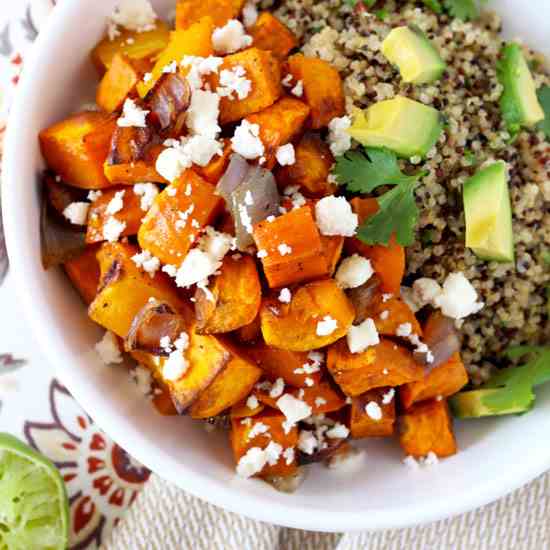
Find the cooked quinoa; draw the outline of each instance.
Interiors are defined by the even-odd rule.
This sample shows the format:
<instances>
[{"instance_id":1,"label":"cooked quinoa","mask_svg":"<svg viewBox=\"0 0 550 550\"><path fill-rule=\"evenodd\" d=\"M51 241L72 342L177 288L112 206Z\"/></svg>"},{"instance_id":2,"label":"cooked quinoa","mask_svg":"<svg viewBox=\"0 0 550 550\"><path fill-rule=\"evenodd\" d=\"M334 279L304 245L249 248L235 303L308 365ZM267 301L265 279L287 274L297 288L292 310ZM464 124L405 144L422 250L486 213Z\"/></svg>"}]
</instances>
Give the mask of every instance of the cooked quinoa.
<instances>
[{"instance_id":1,"label":"cooked quinoa","mask_svg":"<svg viewBox=\"0 0 550 550\"><path fill-rule=\"evenodd\" d=\"M386 14L383 21L359 4L355 9L341 0L288 0L277 6L276 13L304 42L303 51L306 55L317 56L335 65L344 77L348 112L400 94L437 108L446 116L448 123L443 134L424 163L418 157L402 164L405 170L429 170L416 190L416 197L421 210L416 243L407 249L409 283L421 276L434 278L441 283L450 272L462 271L477 289L486 305L479 314L470 317L461 325L464 338L462 355L474 385L488 379L492 369L500 364L503 350L514 344L540 344L550 342L550 145L542 133L521 133L512 145L500 113L499 102L502 90L496 75L496 59L503 44L500 18L495 13L485 13L479 21L468 23L443 15L439 16L410 2L386 1ZM465 226L461 190L464 183L482 164L499 159L505 160L509 168L516 256L516 265L482 261L464 246ZM440 81L422 86L403 83L397 71L380 52L381 43L392 28L404 24L414 24L421 28L437 46L449 68ZM545 60L539 55L526 49L525 53L531 64L536 85L550 84L550 75L543 70Z\"/></svg>"}]
</instances>

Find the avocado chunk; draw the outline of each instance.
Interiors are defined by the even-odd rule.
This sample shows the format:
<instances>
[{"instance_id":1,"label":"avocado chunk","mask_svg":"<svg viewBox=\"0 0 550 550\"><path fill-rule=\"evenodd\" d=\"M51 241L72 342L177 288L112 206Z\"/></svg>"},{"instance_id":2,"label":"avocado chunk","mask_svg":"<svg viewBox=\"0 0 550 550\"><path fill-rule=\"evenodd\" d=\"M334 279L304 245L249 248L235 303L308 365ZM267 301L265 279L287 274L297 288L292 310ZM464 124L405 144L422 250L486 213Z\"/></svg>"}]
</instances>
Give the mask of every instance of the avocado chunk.
<instances>
[{"instance_id":1,"label":"avocado chunk","mask_svg":"<svg viewBox=\"0 0 550 550\"><path fill-rule=\"evenodd\" d=\"M526 412L532 407L534 397L532 393L522 392L521 393L511 392L505 388L492 388L488 389L482 389L460 392L449 398L449 405L454 416L458 418L476 418L486 416L495 416L511 414L518 414Z\"/></svg>"},{"instance_id":2,"label":"avocado chunk","mask_svg":"<svg viewBox=\"0 0 550 550\"><path fill-rule=\"evenodd\" d=\"M474 176L465 182L463 189L463 197L466 227L466 246L472 250L480 259L504 262L514 262L514 243L512 225L512 212L507 179L507 169L505 161L498 161L477 172Z\"/></svg>"},{"instance_id":3,"label":"avocado chunk","mask_svg":"<svg viewBox=\"0 0 550 550\"><path fill-rule=\"evenodd\" d=\"M430 83L438 80L446 69L446 65L435 46L417 26L402 26L392 30L382 44L382 53L392 64L397 66L404 82L418 84Z\"/></svg>"},{"instance_id":4,"label":"avocado chunk","mask_svg":"<svg viewBox=\"0 0 550 550\"><path fill-rule=\"evenodd\" d=\"M353 123L349 131L350 135L365 146L376 147L386 147L402 157L409 158L416 156L424 157L436 143L443 129L443 117L436 109L402 96L398 96L393 99L381 101L376 103L364 111L359 111L354 117Z\"/></svg>"},{"instance_id":5,"label":"avocado chunk","mask_svg":"<svg viewBox=\"0 0 550 550\"><path fill-rule=\"evenodd\" d=\"M497 76L504 89L500 101L501 112L509 132L515 135L522 127L531 128L546 117L538 100L535 84L520 46L515 43L508 43L502 49L500 58L497 64Z\"/></svg>"}]
</instances>

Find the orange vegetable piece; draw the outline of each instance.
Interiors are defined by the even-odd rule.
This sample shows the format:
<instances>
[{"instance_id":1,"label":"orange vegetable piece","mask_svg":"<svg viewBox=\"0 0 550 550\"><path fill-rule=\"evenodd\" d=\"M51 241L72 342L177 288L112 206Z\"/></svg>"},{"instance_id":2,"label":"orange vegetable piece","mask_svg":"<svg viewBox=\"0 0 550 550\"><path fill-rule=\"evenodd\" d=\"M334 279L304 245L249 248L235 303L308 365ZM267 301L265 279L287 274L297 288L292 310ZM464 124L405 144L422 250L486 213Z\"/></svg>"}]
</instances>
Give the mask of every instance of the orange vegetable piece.
<instances>
[{"instance_id":1,"label":"orange vegetable piece","mask_svg":"<svg viewBox=\"0 0 550 550\"><path fill-rule=\"evenodd\" d=\"M327 126L333 118L343 116L345 112L345 103L342 80L338 71L327 62L318 58L309 58L299 53L288 58L288 70L295 80L303 82L305 100L311 109L310 124L313 129L319 129Z\"/></svg>"},{"instance_id":2,"label":"orange vegetable piece","mask_svg":"<svg viewBox=\"0 0 550 550\"><path fill-rule=\"evenodd\" d=\"M296 427L291 428L287 435L284 431L282 425L285 420L284 415L278 411L272 410L265 410L252 417L244 419L232 418L231 442L234 455L235 463L238 464L241 458L253 447L265 449L271 441L282 446L283 450L296 447L298 440L298 431ZM258 476L262 477L273 476L288 476L296 473L297 467L296 458L288 464L282 453L279 459L274 465L266 464ZM268 432L249 438L250 433L258 423L262 423L268 427Z\"/></svg>"},{"instance_id":3,"label":"orange vegetable piece","mask_svg":"<svg viewBox=\"0 0 550 550\"><path fill-rule=\"evenodd\" d=\"M271 52L252 47L242 51L226 56L220 70L230 70L238 66L243 67L246 72L246 78L251 81L252 86L250 94L242 100L225 97L220 100L220 115L219 120L222 125L238 121L247 116L267 108L277 101L282 94L281 73L280 63ZM213 75L211 80L214 91L219 84L219 75Z\"/></svg>"},{"instance_id":4,"label":"orange vegetable piece","mask_svg":"<svg viewBox=\"0 0 550 550\"><path fill-rule=\"evenodd\" d=\"M200 176L211 184L216 185L225 172L228 166L231 154L233 153L231 141L225 138L224 143L223 153L221 156L215 155L211 161L204 167L194 165L193 168Z\"/></svg>"},{"instance_id":5,"label":"orange vegetable piece","mask_svg":"<svg viewBox=\"0 0 550 550\"><path fill-rule=\"evenodd\" d=\"M426 456L429 452L433 452L439 457L446 457L457 453L457 447L452 425L452 421L448 406L445 400L429 400L412 406L399 420L400 443L405 454L418 458Z\"/></svg>"},{"instance_id":6,"label":"orange vegetable piece","mask_svg":"<svg viewBox=\"0 0 550 550\"><path fill-rule=\"evenodd\" d=\"M169 41L164 50L159 54L155 64L151 72L152 77L147 82L141 81L138 83L137 88L139 94L143 99L151 89L153 89L158 79L162 76L164 67L175 61L179 65L185 55L192 56L207 57L213 54L212 39L212 34L214 30L214 24L211 17L203 17L185 29L173 31L171 31ZM181 68L182 74L187 74L189 68Z\"/></svg>"},{"instance_id":7,"label":"orange vegetable piece","mask_svg":"<svg viewBox=\"0 0 550 550\"><path fill-rule=\"evenodd\" d=\"M294 396L304 401L311 406L313 414L329 413L337 411L345 407L346 403L345 399L327 380L310 387L306 387L301 390L296 390L292 392Z\"/></svg>"},{"instance_id":8,"label":"orange vegetable piece","mask_svg":"<svg viewBox=\"0 0 550 550\"><path fill-rule=\"evenodd\" d=\"M219 373L209 387L201 393L197 399L192 405L189 412L192 418L209 418L217 415L244 399L251 391L263 372L256 365L242 357L234 356L230 361L225 369Z\"/></svg>"},{"instance_id":9,"label":"orange vegetable piece","mask_svg":"<svg viewBox=\"0 0 550 550\"><path fill-rule=\"evenodd\" d=\"M342 254L344 242L344 237L340 236L330 236L320 235L324 255L327 266L328 275L333 275L340 260Z\"/></svg>"},{"instance_id":10,"label":"orange vegetable piece","mask_svg":"<svg viewBox=\"0 0 550 550\"><path fill-rule=\"evenodd\" d=\"M121 54L116 54L113 58L111 65L103 77L98 87L96 95L96 104L105 111L110 113L121 109L125 100L135 89L138 82L142 77L142 73L130 62L128 58Z\"/></svg>"},{"instance_id":11,"label":"orange vegetable piece","mask_svg":"<svg viewBox=\"0 0 550 550\"><path fill-rule=\"evenodd\" d=\"M111 138L116 127L116 119L109 114L93 111L85 111L72 116L41 131L39 137L42 154L49 168L56 172L67 184L86 189L102 189L111 185L103 173L103 164L109 152Z\"/></svg>"},{"instance_id":12,"label":"orange vegetable piece","mask_svg":"<svg viewBox=\"0 0 550 550\"><path fill-rule=\"evenodd\" d=\"M328 274L327 262L323 254L324 250L318 229L310 207L305 206L278 217L271 222L263 221L255 225L253 229L253 236L258 249L267 253L262 259L262 264L270 288L285 286L320 277Z\"/></svg>"},{"instance_id":13,"label":"orange vegetable piece","mask_svg":"<svg viewBox=\"0 0 550 550\"><path fill-rule=\"evenodd\" d=\"M286 384L299 388L303 388L307 387L306 382L307 377L313 380L315 386L320 383L321 375L321 370L309 374L305 372L304 365L311 365L314 363L309 360L307 352L297 352L274 348L262 343L252 346L247 349L248 354L253 358L269 380L274 381L278 378L282 378Z\"/></svg>"},{"instance_id":14,"label":"orange vegetable piece","mask_svg":"<svg viewBox=\"0 0 550 550\"><path fill-rule=\"evenodd\" d=\"M243 255L238 261L231 256L225 256L219 275L215 276L209 286L210 296L200 287L195 294L195 312L197 320L197 330L203 334L226 333L245 326L254 321L258 314L262 299L260 282L255 262L251 256Z\"/></svg>"},{"instance_id":15,"label":"orange vegetable piece","mask_svg":"<svg viewBox=\"0 0 550 550\"><path fill-rule=\"evenodd\" d=\"M394 431L394 425L396 417L395 404L395 397L385 404L382 397L392 391L392 388L385 387L373 389L353 398L350 409L350 420L349 424L352 438L357 439L378 436L391 436ZM369 402L374 402L380 407L381 413L381 419L372 418L366 411L366 407Z\"/></svg>"},{"instance_id":16,"label":"orange vegetable piece","mask_svg":"<svg viewBox=\"0 0 550 550\"><path fill-rule=\"evenodd\" d=\"M95 298L100 279L100 267L96 255L100 246L87 246L82 253L64 264L64 268L66 273L86 304L90 304Z\"/></svg>"},{"instance_id":17,"label":"orange vegetable piece","mask_svg":"<svg viewBox=\"0 0 550 550\"><path fill-rule=\"evenodd\" d=\"M246 117L251 124L258 124L260 127L260 137L265 147L265 151L264 155L266 160L263 166L268 169L272 169L276 163L276 152L279 147L292 141L295 136L301 131L309 113L309 107L303 102L293 98L288 97L284 97L269 107L256 114Z\"/></svg>"},{"instance_id":18,"label":"orange vegetable piece","mask_svg":"<svg viewBox=\"0 0 550 550\"><path fill-rule=\"evenodd\" d=\"M126 236L136 235L138 231L145 213L141 208L141 197L135 194L132 188L124 189L114 188L106 191L91 204L88 216L88 221L86 239L86 243L96 243L106 240L103 233L105 223L112 217L119 221L124 222L126 226L121 235ZM107 207L116 194L121 191L125 192L122 198L123 204L122 209L113 216L107 213Z\"/></svg>"},{"instance_id":19,"label":"orange vegetable piece","mask_svg":"<svg viewBox=\"0 0 550 550\"><path fill-rule=\"evenodd\" d=\"M327 356L327 367L335 381L346 395L357 396L373 388L389 386L396 386L422 379L424 375L423 368L415 362L410 352L389 340L381 339L380 344L370 347L362 353L351 353L345 340L340 341L330 347Z\"/></svg>"},{"instance_id":20,"label":"orange vegetable piece","mask_svg":"<svg viewBox=\"0 0 550 550\"><path fill-rule=\"evenodd\" d=\"M320 197L333 194L337 186L328 182L328 177L334 163L334 158L329 147L321 138L319 134L308 131L295 146L295 153L296 161L292 165L280 167L276 173L277 182L281 187L299 185L302 191L311 196Z\"/></svg>"},{"instance_id":21,"label":"orange vegetable piece","mask_svg":"<svg viewBox=\"0 0 550 550\"><path fill-rule=\"evenodd\" d=\"M204 180L192 170L186 170L178 179L157 196L153 205L145 217L138 233L138 239L141 247L160 259L163 264L180 265L188 251L203 229L212 222L222 205L222 198L216 195L214 186ZM185 224L182 220L181 215L185 216L184 212L190 212L187 216ZM192 224L192 220L197 220L196 224ZM187 194L189 188L191 193Z\"/></svg>"},{"instance_id":22,"label":"orange vegetable piece","mask_svg":"<svg viewBox=\"0 0 550 550\"><path fill-rule=\"evenodd\" d=\"M421 380L403 385L399 388L401 401L404 407L408 408L415 403L440 396L444 397L448 397L456 393L468 383L468 374L461 359L460 354L457 352L446 362L434 368Z\"/></svg>"},{"instance_id":23,"label":"orange vegetable piece","mask_svg":"<svg viewBox=\"0 0 550 550\"><path fill-rule=\"evenodd\" d=\"M156 389L160 390L154 392L151 399L156 409L161 415L166 416L174 416L178 414L173 402L171 395L169 391L165 386L161 384L157 384Z\"/></svg>"},{"instance_id":24,"label":"orange vegetable piece","mask_svg":"<svg viewBox=\"0 0 550 550\"><path fill-rule=\"evenodd\" d=\"M374 270L380 278L384 292L399 295L401 283L404 276L406 267L405 262L405 252L404 247L396 243L395 236L392 236L388 246L380 245L368 245L356 238L347 239L346 248L350 254L359 253L370 260ZM361 224L369 217L377 212L379 207L376 199L372 198L368 198L364 199L356 197L350 201L354 212L358 214L359 222Z\"/></svg>"},{"instance_id":25,"label":"orange vegetable piece","mask_svg":"<svg viewBox=\"0 0 550 550\"><path fill-rule=\"evenodd\" d=\"M382 292L376 294L367 310L366 315L374 320L378 332L385 336L395 336L400 325L408 323L412 325L412 333L422 337L422 329L415 315L408 305L400 298L394 297L384 300ZM383 315L384 311L388 313Z\"/></svg>"},{"instance_id":26,"label":"orange vegetable piece","mask_svg":"<svg viewBox=\"0 0 550 550\"><path fill-rule=\"evenodd\" d=\"M212 18L215 27L222 27L231 19L237 18L246 0L178 0L176 7L176 29L180 30L185 29L203 17L208 16Z\"/></svg>"},{"instance_id":27,"label":"orange vegetable piece","mask_svg":"<svg viewBox=\"0 0 550 550\"><path fill-rule=\"evenodd\" d=\"M167 184L170 183L158 173L155 166L157 157L165 148L159 145L148 145L143 154L143 160L130 160L113 164L109 164L108 160L104 165L104 172L107 179L113 184L120 184L131 185L143 182L151 182Z\"/></svg>"},{"instance_id":28,"label":"orange vegetable piece","mask_svg":"<svg viewBox=\"0 0 550 550\"><path fill-rule=\"evenodd\" d=\"M254 26L248 31L252 37L254 46L263 50L269 50L277 57L281 59L286 58L291 50L297 47L298 43L297 39L290 29L269 12L262 12L259 16Z\"/></svg>"},{"instance_id":29,"label":"orange vegetable piece","mask_svg":"<svg viewBox=\"0 0 550 550\"><path fill-rule=\"evenodd\" d=\"M265 406L259 402L257 407L252 409L247 406L247 398L232 406L230 413L231 419L239 419L251 416L254 416L263 410L264 410Z\"/></svg>"},{"instance_id":30,"label":"orange vegetable piece","mask_svg":"<svg viewBox=\"0 0 550 550\"><path fill-rule=\"evenodd\" d=\"M235 334L238 340L243 343L248 343L248 344L257 342L262 338L261 331L261 326L260 317L258 314L255 319L250 323L238 329Z\"/></svg>"},{"instance_id":31,"label":"orange vegetable piece","mask_svg":"<svg viewBox=\"0 0 550 550\"><path fill-rule=\"evenodd\" d=\"M308 351L324 347L334 342L346 334L353 321L355 314L354 308L344 293L331 278L312 282L295 289L290 304L281 303L277 298L265 298L260 313L261 317L262 333L266 343L278 348L294 351ZM336 320L336 328L328 334L317 334L319 322Z\"/></svg>"}]
</instances>

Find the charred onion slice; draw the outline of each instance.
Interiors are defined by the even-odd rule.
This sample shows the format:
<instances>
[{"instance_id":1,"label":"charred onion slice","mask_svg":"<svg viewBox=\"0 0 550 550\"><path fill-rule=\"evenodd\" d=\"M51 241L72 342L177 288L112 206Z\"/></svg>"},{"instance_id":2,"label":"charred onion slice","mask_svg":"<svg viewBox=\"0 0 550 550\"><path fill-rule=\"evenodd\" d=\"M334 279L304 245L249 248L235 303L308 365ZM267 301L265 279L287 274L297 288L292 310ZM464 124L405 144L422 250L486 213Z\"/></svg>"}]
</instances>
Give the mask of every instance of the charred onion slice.
<instances>
[{"instance_id":1,"label":"charred onion slice","mask_svg":"<svg viewBox=\"0 0 550 550\"><path fill-rule=\"evenodd\" d=\"M369 316L368 313L374 299L378 294L381 283L378 277L374 275L365 283L359 287L347 291L347 294L355 309L356 315L354 322L356 324L360 324Z\"/></svg>"},{"instance_id":2,"label":"charred onion slice","mask_svg":"<svg viewBox=\"0 0 550 550\"><path fill-rule=\"evenodd\" d=\"M461 340L459 332L456 328L454 320L447 317L439 311L434 311L430 315L424 327L423 336L423 342L427 345L433 356L433 362L428 362L426 353L415 352L414 355L415 360L429 368L430 370L448 361L454 353L460 351L461 345Z\"/></svg>"},{"instance_id":3,"label":"charred onion slice","mask_svg":"<svg viewBox=\"0 0 550 550\"><path fill-rule=\"evenodd\" d=\"M181 132L185 119L186 112L190 104L191 94L191 89L185 77L177 73L165 73L157 82L154 89L149 93L146 99L147 109L150 110L150 119L160 132L164 132L170 129L177 135Z\"/></svg>"},{"instance_id":4,"label":"charred onion slice","mask_svg":"<svg viewBox=\"0 0 550 550\"><path fill-rule=\"evenodd\" d=\"M124 343L126 351L140 351L149 353L159 356L168 356L168 351L162 348L160 342L163 337L168 337L170 342L174 342L186 330L186 326L183 316L176 313L168 304L155 300L151 300L138 312L133 321L129 332Z\"/></svg>"},{"instance_id":5,"label":"charred onion slice","mask_svg":"<svg viewBox=\"0 0 550 550\"><path fill-rule=\"evenodd\" d=\"M327 461L332 456L340 449L340 447L346 443L346 439L340 438L327 438L323 440L327 443L326 447L315 451L311 454L307 454L300 451L298 455L298 463L301 465L305 465L314 463Z\"/></svg>"},{"instance_id":6,"label":"charred onion slice","mask_svg":"<svg viewBox=\"0 0 550 550\"><path fill-rule=\"evenodd\" d=\"M219 181L216 187L217 194L223 197L230 208L231 206L231 195L245 180L252 166L240 155L235 153L231 155L229 164L225 172Z\"/></svg>"},{"instance_id":7,"label":"charred onion slice","mask_svg":"<svg viewBox=\"0 0 550 550\"><path fill-rule=\"evenodd\" d=\"M110 151L106 161L108 165L129 164L143 159L145 155L147 147L154 142L154 133L151 128L133 127L121 127L117 126L113 134L111 141Z\"/></svg>"}]
</instances>

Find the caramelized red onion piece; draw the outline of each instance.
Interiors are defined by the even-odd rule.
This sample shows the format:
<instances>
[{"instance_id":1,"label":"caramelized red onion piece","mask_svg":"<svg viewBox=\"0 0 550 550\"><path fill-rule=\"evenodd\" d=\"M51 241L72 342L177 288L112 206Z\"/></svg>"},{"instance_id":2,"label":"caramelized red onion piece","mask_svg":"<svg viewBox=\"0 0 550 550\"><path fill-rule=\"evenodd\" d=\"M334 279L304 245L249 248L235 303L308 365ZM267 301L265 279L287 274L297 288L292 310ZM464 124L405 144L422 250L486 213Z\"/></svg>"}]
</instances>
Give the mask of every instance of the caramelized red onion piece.
<instances>
[{"instance_id":1,"label":"caramelized red onion piece","mask_svg":"<svg viewBox=\"0 0 550 550\"><path fill-rule=\"evenodd\" d=\"M148 127L144 128L140 127L121 127L117 126L114 132L111 140L110 151L106 161L108 165L129 164L143 159L146 151L150 144L154 143L155 135L152 129Z\"/></svg>"},{"instance_id":2,"label":"caramelized red onion piece","mask_svg":"<svg viewBox=\"0 0 550 550\"><path fill-rule=\"evenodd\" d=\"M176 313L168 304L160 302L156 300L151 300L138 312L133 321L129 332L124 342L125 351L140 351L149 353L159 356L168 356L168 351L162 348L160 344L162 338L166 336L173 342L186 330L186 324L183 316Z\"/></svg>"},{"instance_id":3,"label":"caramelized red onion piece","mask_svg":"<svg viewBox=\"0 0 550 550\"><path fill-rule=\"evenodd\" d=\"M414 352L414 356L415 360L429 368L430 370L446 362L452 355L460 350L461 346L461 340L459 332L456 328L453 320L445 316L439 311L435 311L430 314L424 328L422 341L427 345L433 357L433 362L427 362L427 353Z\"/></svg>"},{"instance_id":4,"label":"caramelized red onion piece","mask_svg":"<svg viewBox=\"0 0 550 550\"><path fill-rule=\"evenodd\" d=\"M231 197L232 193L244 182L251 167L245 159L240 155L235 153L231 155L229 164L226 171L217 184L216 191L220 196L222 196L230 209Z\"/></svg>"},{"instance_id":5,"label":"caramelized red onion piece","mask_svg":"<svg viewBox=\"0 0 550 550\"><path fill-rule=\"evenodd\" d=\"M381 284L379 278L374 274L368 281L359 287L346 291L349 298L355 309L356 315L354 323L359 324L363 322L369 315L369 309L374 299L378 294Z\"/></svg>"},{"instance_id":6,"label":"caramelized red onion piece","mask_svg":"<svg viewBox=\"0 0 550 550\"><path fill-rule=\"evenodd\" d=\"M158 81L153 89L146 98L147 108L150 112L150 119L159 131L163 132L170 129L174 131L174 134L179 134L185 121L186 112L190 104L191 96L191 89L185 77L177 73L165 73Z\"/></svg>"},{"instance_id":7,"label":"caramelized red onion piece","mask_svg":"<svg viewBox=\"0 0 550 550\"><path fill-rule=\"evenodd\" d=\"M74 202L81 202L86 201L87 191L74 187L65 184L60 181L57 181L55 175L49 172L45 172L43 180L45 187L45 192L50 206L62 217L65 208Z\"/></svg>"}]
</instances>

